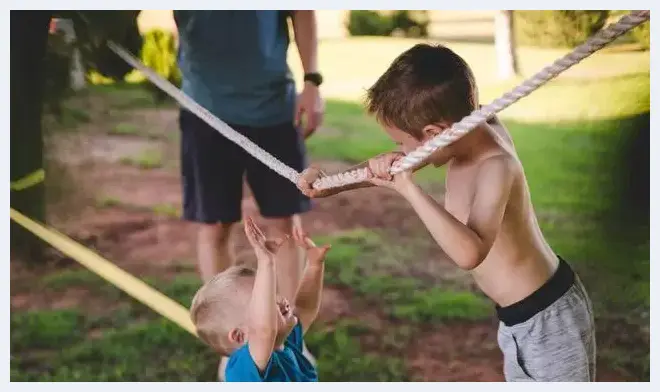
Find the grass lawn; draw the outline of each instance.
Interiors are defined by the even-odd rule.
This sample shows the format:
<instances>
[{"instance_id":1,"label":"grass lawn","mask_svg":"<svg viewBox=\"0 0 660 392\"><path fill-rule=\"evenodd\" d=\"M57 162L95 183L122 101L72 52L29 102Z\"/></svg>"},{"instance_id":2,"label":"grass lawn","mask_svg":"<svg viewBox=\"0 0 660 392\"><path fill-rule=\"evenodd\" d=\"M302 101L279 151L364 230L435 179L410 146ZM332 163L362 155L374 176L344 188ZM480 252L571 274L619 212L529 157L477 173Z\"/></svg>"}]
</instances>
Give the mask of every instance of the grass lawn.
<instances>
[{"instance_id":1,"label":"grass lawn","mask_svg":"<svg viewBox=\"0 0 660 392\"><path fill-rule=\"evenodd\" d=\"M630 322L648 330L649 294L649 229L647 187L649 115L650 107L649 52L607 52L598 54L500 114L510 131L526 172L539 222L553 249L575 265L593 299L598 319ZM75 289L104 301L95 311L70 308L11 313L11 381L212 381L216 378L217 359L190 335L84 269L71 269L46 275L30 285L31 289L56 294ZM318 240L334 244L327 263L327 284L350 288L363 306L380 309L396 326L380 332L349 317L329 329L318 325L309 332L306 342L318 356L320 378L325 381L406 381L409 376L400 351L422 325L486 319L492 315L492 307L477 293L435 287L400 268L396 262L415 253L415 238L394 238L385 231L358 230L334 233ZM363 90L370 85L396 55L416 42L407 39L364 39L323 41L319 55L327 82L323 90L328 98L324 129L318 132L308 143L312 158L360 162L393 146L373 120L365 116L359 101ZM484 104L515 84L495 80L493 45L464 43L451 46L474 66ZM649 347L631 347L622 342L599 347L602 357L620 367L633 367L637 378L649 380ZM148 282L187 307L200 282L194 272L184 271L172 281L146 276ZM111 116L122 117L122 110L138 106L154 107L153 101L140 90L105 86L98 89L116 110ZM529 76L563 52L523 48L520 53L523 74ZM161 166L163 156L148 151L127 164L149 167ZM442 184L443 170L423 169L416 177L426 185ZM139 131L129 124L111 128L111 134L134 135ZM70 123L91 121L84 113L73 111L65 119ZM376 339L379 352L395 354L379 355L363 348L363 343ZM172 215L171 206L158 206L161 215ZM99 204L118 205L121 200L103 199ZM297 57L292 60L295 75L300 78Z\"/></svg>"}]
</instances>

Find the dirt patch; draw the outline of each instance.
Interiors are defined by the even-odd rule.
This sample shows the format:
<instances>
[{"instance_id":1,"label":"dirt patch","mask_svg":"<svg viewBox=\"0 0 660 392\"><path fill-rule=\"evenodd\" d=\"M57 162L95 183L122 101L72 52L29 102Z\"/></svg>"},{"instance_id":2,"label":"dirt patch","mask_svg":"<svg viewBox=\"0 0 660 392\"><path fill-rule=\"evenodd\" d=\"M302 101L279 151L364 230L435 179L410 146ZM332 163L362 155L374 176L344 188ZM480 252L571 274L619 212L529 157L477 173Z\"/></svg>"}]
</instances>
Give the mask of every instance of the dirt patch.
<instances>
[{"instance_id":1,"label":"dirt patch","mask_svg":"<svg viewBox=\"0 0 660 392\"><path fill-rule=\"evenodd\" d=\"M413 381L504 381L502 369L502 355L496 344L496 327L493 323L438 325L420 333L414 340L406 356L410 374Z\"/></svg>"}]
</instances>

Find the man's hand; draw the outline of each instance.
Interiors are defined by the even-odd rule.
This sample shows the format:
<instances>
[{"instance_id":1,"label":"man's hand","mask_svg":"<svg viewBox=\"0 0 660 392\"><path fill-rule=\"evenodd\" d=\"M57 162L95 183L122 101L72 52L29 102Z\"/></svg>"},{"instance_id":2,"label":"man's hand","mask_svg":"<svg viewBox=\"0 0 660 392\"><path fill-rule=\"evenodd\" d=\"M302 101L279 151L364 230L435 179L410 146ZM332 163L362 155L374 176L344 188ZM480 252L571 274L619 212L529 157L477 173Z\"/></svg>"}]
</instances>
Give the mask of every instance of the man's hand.
<instances>
[{"instance_id":1,"label":"man's hand","mask_svg":"<svg viewBox=\"0 0 660 392\"><path fill-rule=\"evenodd\" d=\"M369 160L369 167L372 177L369 181L375 185L390 188L402 194L409 185L413 184L411 171L405 171L393 176L390 172L393 163L404 156L404 153L394 152L390 152L378 156Z\"/></svg>"},{"instance_id":2,"label":"man's hand","mask_svg":"<svg viewBox=\"0 0 660 392\"><path fill-rule=\"evenodd\" d=\"M295 125L299 127L303 126L303 118L306 117L303 129L303 135L305 139L310 136L320 126L322 122L324 111L324 103L320 95L319 87L306 82L303 89L296 102L295 121Z\"/></svg>"},{"instance_id":3,"label":"man's hand","mask_svg":"<svg viewBox=\"0 0 660 392\"><path fill-rule=\"evenodd\" d=\"M273 258L284 241L286 239L269 240L259 228L251 217L246 217L244 227L246 235L250 244L254 250L258 261L263 260L269 260Z\"/></svg>"}]
</instances>

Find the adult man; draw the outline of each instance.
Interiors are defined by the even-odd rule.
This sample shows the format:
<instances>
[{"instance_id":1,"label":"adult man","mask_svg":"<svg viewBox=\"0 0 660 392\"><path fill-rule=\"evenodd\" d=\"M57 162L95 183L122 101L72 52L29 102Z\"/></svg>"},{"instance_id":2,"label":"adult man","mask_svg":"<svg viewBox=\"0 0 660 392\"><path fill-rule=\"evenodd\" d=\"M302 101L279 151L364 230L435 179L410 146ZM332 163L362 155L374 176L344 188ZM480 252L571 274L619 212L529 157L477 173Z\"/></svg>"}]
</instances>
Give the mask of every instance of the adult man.
<instances>
[{"instance_id":1,"label":"adult man","mask_svg":"<svg viewBox=\"0 0 660 392\"><path fill-rule=\"evenodd\" d=\"M183 75L182 88L184 92L233 128L294 169L301 171L307 166L303 139L310 135L321 122L323 107L319 92L322 79L317 67L317 40L315 11L173 11L179 35L179 64ZM294 185L249 155L239 147L222 136L193 114L182 109L180 117L181 139L181 163L184 206L184 219L198 223L197 252L200 275L205 282L234 263L231 247L231 229L241 218L241 205L244 173L262 215L266 219L265 228L273 238L292 233L293 227L300 224L299 214L310 210L310 202ZM279 293L287 298L294 298L304 261L294 245L279 251L277 284ZM287 61L289 34L287 19L292 18L295 39L305 75L301 95L296 100L296 88ZM298 128L304 124L302 135Z\"/></svg>"}]
</instances>

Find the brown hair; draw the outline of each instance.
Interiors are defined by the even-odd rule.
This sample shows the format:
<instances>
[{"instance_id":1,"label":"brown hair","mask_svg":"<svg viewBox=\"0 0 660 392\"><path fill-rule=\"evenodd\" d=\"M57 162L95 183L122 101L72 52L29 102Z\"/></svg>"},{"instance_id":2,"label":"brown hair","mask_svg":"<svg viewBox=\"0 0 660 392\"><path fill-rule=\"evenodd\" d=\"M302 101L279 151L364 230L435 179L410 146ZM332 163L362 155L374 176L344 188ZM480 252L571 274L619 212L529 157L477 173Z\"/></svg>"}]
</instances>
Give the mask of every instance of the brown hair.
<instances>
[{"instance_id":1,"label":"brown hair","mask_svg":"<svg viewBox=\"0 0 660 392\"><path fill-rule=\"evenodd\" d=\"M191 319L201 340L222 355L228 355L232 353L228 336L229 331L242 325L246 313L245 309L249 302L252 286L247 291L245 286L241 284L241 278L253 278L256 270L243 266L233 266L220 273L200 288L193 298L190 311Z\"/></svg>"},{"instance_id":2,"label":"brown hair","mask_svg":"<svg viewBox=\"0 0 660 392\"><path fill-rule=\"evenodd\" d=\"M376 117L379 122L395 127L417 138L421 137L421 132L425 126L442 122L450 124L458 121L477 108L477 90L475 80L471 70L465 61L453 51L441 45L417 44L397 57L385 72L367 92L367 111Z\"/></svg>"}]
</instances>

